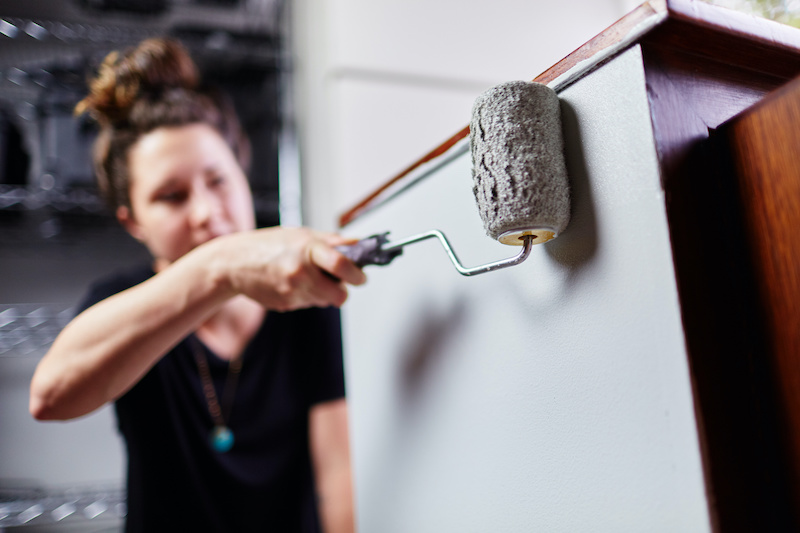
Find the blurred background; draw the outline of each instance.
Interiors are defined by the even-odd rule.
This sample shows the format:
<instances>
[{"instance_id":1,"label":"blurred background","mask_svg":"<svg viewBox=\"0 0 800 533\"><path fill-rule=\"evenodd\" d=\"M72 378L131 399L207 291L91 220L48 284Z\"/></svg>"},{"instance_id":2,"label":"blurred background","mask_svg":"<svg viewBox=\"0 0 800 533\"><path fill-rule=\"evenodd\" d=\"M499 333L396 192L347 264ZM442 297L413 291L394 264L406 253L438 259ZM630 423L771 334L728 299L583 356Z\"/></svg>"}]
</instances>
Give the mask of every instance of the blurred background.
<instances>
[{"instance_id":1,"label":"blurred background","mask_svg":"<svg viewBox=\"0 0 800 533\"><path fill-rule=\"evenodd\" d=\"M229 92L254 145L254 162L251 176L259 225L301 224L332 231L338 215L467 124L473 100L487 87L512 79L532 79L639 4L631 0L489 1L437 0L0 0L0 527L32 531L119 531L124 512L124 453L110 408L67 423L36 423L27 413L27 389L35 364L72 314L72 308L94 278L131 263L148 260L145 250L123 232L102 206L94 187L89 152L95 132L89 121L73 118L72 109L86 91L86 80L109 50L127 47L154 35L178 37L191 51L206 78ZM711 3L800 26L800 0L717 0Z\"/></svg>"}]
</instances>

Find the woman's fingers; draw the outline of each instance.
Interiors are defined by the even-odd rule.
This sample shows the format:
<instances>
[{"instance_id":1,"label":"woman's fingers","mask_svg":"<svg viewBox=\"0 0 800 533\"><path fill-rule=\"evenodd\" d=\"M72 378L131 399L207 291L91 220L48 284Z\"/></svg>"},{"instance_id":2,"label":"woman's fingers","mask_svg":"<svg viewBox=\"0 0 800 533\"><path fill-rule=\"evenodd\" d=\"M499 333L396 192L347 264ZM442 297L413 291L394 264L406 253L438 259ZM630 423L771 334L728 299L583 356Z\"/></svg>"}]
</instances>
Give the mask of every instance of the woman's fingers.
<instances>
[{"instance_id":1,"label":"woman's fingers","mask_svg":"<svg viewBox=\"0 0 800 533\"><path fill-rule=\"evenodd\" d=\"M339 307L344 304L348 296L347 288L345 283L339 281L326 271L313 266L309 275L310 279L308 294L313 306L324 307L330 306Z\"/></svg>"},{"instance_id":2,"label":"woman's fingers","mask_svg":"<svg viewBox=\"0 0 800 533\"><path fill-rule=\"evenodd\" d=\"M346 284L361 285L366 281L366 276L358 267L337 250L335 246L348 241L336 235L316 232L305 228L270 228L223 238L211 245L214 249L212 255L234 292L246 295L270 309L282 311L314 306L340 306L347 298Z\"/></svg>"},{"instance_id":3,"label":"woman's fingers","mask_svg":"<svg viewBox=\"0 0 800 533\"><path fill-rule=\"evenodd\" d=\"M356 238L345 237L341 235L335 233L325 232L317 232L316 234L318 238L333 247L340 246L340 245L353 244L359 240Z\"/></svg>"},{"instance_id":4,"label":"woman's fingers","mask_svg":"<svg viewBox=\"0 0 800 533\"><path fill-rule=\"evenodd\" d=\"M339 307L347 300L347 290L346 283L334 274L321 267L319 263L323 263L332 270L342 272L342 268L337 266L338 259L329 254L325 243L311 243L301 261L289 261L283 273L288 282L284 287L280 294L284 301L281 305L283 310L315 306L320 307L334 306Z\"/></svg>"},{"instance_id":5,"label":"woman's fingers","mask_svg":"<svg viewBox=\"0 0 800 533\"><path fill-rule=\"evenodd\" d=\"M345 256L326 242L316 242L311 244L309 252L309 256L312 263L338 280L353 285L363 285L366 281L366 276L361 269Z\"/></svg>"}]
</instances>

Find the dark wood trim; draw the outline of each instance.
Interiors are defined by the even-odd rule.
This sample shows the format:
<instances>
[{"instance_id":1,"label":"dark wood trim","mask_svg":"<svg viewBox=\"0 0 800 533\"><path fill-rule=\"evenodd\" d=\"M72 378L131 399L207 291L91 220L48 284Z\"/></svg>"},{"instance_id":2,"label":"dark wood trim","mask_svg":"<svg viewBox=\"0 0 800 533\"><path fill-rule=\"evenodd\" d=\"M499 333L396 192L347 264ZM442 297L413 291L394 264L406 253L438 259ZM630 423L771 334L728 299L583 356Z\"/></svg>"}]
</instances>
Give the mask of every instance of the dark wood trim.
<instances>
[{"instance_id":1,"label":"dark wood trim","mask_svg":"<svg viewBox=\"0 0 800 533\"><path fill-rule=\"evenodd\" d=\"M603 53L625 44L629 38L632 43L638 38L637 27L646 30L659 24L667 17L667 6L665 1L653 0L642 4L623 17L550 68L534 78L535 82L549 84L568 74L582 63L586 64L579 74L584 75L602 64L607 58ZM620 47L617 52L625 49Z\"/></svg>"},{"instance_id":2,"label":"dark wood trim","mask_svg":"<svg viewBox=\"0 0 800 533\"><path fill-rule=\"evenodd\" d=\"M707 41L704 45L724 50L717 39L725 35L729 36L732 42L747 41L749 51L755 46L762 50L768 49L775 53L781 50L793 55L800 45L799 31L795 28L762 18L723 8L695 0L668 0L669 17L670 21L687 23L696 28L705 28L716 34L716 43ZM675 42L676 46L692 46L691 42L679 39ZM740 49L736 52L759 56L757 54ZM730 58L732 50L726 50L724 54ZM736 62L741 61L741 56L736 55ZM757 64L749 65L758 71ZM679 37L688 37L684 33Z\"/></svg>"},{"instance_id":3,"label":"dark wood trim","mask_svg":"<svg viewBox=\"0 0 800 533\"><path fill-rule=\"evenodd\" d=\"M708 133L752 104L774 83L776 88L781 82L780 78L764 77L709 59L654 47L644 47L643 52L655 139L660 159L673 255L694 396L711 515L717 532L790 531L793 519L786 501L787 486L780 461L774 460L777 438L774 400L766 370L758 359L765 338L754 305L758 298L752 289L752 270L743 246L744 225L740 218L737 197L726 163L730 158L724 145Z\"/></svg>"},{"instance_id":4,"label":"dark wood trim","mask_svg":"<svg viewBox=\"0 0 800 533\"><path fill-rule=\"evenodd\" d=\"M343 227L355 220L360 215L372 207L375 201L385 193L388 189L397 185L406 178L414 171L426 163L437 158L446 152L461 140L465 138L469 135L469 127L468 125L436 148L407 167L382 185L339 217L339 226Z\"/></svg>"},{"instance_id":5,"label":"dark wood trim","mask_svg":"<svg viewBox=\"0 0 800 533\"><path fill-rule=\"evenodd\" d=\"M757 276L747 245L748 222L743 220L729 145L713 131L800 73L800 31L773 23L686 0L670 3L670 18L641 39L654 134L660 162L684 329L685 333L713 530L725 533L760 531L799 531L800 521L793 499L792 477L787 473L782 403L770 364L764 355L770 340L755 282Z\"/></svg>"},{"instance_id":6,"label":"dark wood trim","mask_svg":"<svg viewBox=\"0 0 800 533\"><path fill-rule=\"evenodd\" d=\"M800 530L800 152L800 77L727 124L720 133L726 139L731 155L732 181L737 189L743 229L741 245L746 251L753 275L751 282L756 294L755 310L765 339L759 353L759 363L767 372L770 397L776 404L778 447L769 451L778 457L788 479L788 504L793 513L795 530Z\"/></svg>"}]
</instances>

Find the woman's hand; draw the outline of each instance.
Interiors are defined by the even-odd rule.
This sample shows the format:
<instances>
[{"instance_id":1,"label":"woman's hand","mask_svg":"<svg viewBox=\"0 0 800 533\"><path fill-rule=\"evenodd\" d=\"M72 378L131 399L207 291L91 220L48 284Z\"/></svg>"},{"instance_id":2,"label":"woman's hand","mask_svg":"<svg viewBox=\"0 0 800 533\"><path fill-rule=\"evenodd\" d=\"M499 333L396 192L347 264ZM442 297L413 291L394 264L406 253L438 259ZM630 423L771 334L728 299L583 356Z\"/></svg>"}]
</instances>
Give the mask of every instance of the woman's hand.
<instances>
[{"instance_id":1,"label":"woman's hand","mask_svg":"<svg viewBox=\"0 0 800 533\"><path fill-rule=\"evenodd\" d=\"M289 228L281 227L264 229L224 236L209 242L196 250L197 255L208 258L212 271L233 294L244 294L271 310L284 311L308 307L342 306L347 297L346 284L360 285L367 281L364 273L334 247L351 241L334 234L319 232L304 228Z\"/></svg>"}]
</instances>

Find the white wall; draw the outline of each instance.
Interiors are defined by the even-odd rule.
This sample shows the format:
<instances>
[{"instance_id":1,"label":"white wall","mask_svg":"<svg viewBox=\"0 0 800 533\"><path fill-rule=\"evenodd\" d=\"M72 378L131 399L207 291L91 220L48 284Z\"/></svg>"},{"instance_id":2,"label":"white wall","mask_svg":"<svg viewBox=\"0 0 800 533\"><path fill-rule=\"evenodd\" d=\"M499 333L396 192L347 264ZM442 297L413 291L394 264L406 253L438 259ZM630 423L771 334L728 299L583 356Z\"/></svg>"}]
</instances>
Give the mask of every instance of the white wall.
<instances>
[{"instance_id":1,"label":"white wall","mask_svg":"<svg viewBox=\"0 0 800 533\"><path fill-rule=\"evenodd\" d=\"M468 124L473 100L488 87L512 79L532 79L625 14L632 3L628 0L494 1L430 0L298 0L293 2L296 79L306 224L323 229L333 229L337 216L379 185Z\"/></svg>"}]
</instances>

